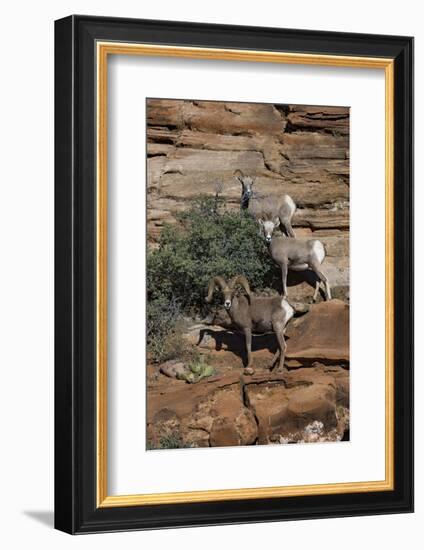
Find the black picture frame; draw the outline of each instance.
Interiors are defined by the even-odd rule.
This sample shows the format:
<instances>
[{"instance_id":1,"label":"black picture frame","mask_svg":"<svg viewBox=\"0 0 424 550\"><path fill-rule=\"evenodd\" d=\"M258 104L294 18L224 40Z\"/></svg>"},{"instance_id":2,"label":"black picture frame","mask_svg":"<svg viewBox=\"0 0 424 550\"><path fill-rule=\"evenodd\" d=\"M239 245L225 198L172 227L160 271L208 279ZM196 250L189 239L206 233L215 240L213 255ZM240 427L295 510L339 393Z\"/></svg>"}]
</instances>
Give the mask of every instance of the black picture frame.
<instances>
[{"instance_id":1,"label":"black picture frame","mask_svg":"<svg viewBox=\"0 0 424 550\"><path fill-rule=\"evenodd\" d=\"M409 512L413 511L413 39L409 37L234 26L82 16L73 15L55 22L55 517L55 528L72 534L128 530L289 520ZM98 508L96 502L96 188L96 164L95 43L99 40L308 53L366 57L385 57L393 59L395 64L394 128L395 280L394 397L394 490L357 493L175 504Z\"/></svg>"}]
</instances>

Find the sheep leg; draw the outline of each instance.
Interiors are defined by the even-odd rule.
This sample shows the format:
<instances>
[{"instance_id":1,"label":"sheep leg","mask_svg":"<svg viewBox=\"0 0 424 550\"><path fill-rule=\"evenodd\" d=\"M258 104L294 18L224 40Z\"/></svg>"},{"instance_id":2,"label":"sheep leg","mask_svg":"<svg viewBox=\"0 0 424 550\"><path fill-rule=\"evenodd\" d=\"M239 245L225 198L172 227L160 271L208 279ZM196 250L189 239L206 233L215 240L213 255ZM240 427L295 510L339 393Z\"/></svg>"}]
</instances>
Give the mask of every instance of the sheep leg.
<instances>
[{"instance_id":1,"label":"sheep leg","mask_svg":"<svg viewBox=\"0 0 424 550\"><path fill-rule=\"evenodd\" d=\"M286 263L282 263L283 264L280 264L281 269L282 283L283 298L287 297L287 277L288 267Z\"/></svg>"},{"instance_id":2,"label":"sheep leg","mask_svg":"<svg viewBox=\"0 0 424 550\"><path fill-rule=\"evenodd\" d=\"M328 279L316 264L311 265L312 269L323 283L324 283L325 287L326 295L327 300L331 300L331 292L329 283ZM317 290L314 292L317 293Z\"/></svg>"},{"instance_id":3,"label":"sheep leg","mask_svg":"<svg viewBox=\"0 0 424 550\"><path fill-rule=\"evenodd\" d=\"M278 359L281 352L280 348L279 350L278 348L274 355L271 364L271 370L272 370L277 360Z\"/></svg>"},{"instance_id":4,"label":"sheep leg","mask_svg":"<svg viewBox=\"0 0 424 550\"><path fill-rule=\"evenodd\" d=\"M316 302L319 290L321 280L319 278L316 282L315 287L315 289L313 297L313 302Z\"/></svg>"},{"instance_id":5,"label":"sheep leg","mask_svg":"<svg viewBox=\"0 0 424 550\"><path fill-rule=\"evenodd\" d=\"M278 341L280 349L280 355L279 362L278 366L273 370L276 372L284 372L284 366L285 354L287 346L284 336L284 329L282 324L278 324L275 331Z\"/></svg>"},{"instance_id":6,"label":"sheep leg","mask_svg":"<svg viewBox=\"0 0 424 550\"><path fill-rule=\"evenodd\" d=\"M245 338L245 342L247 354L247 363L246 368L248 368L252 366L252 357L251 348L252 336L251 329L249 328L245 328L247 329L244 329Z\"/></svg>"},{"instance_id":7,"label":"sheep leg","mask_svg":"<svg viewBox=\"0 0 424 550\"><path fill-rule=\"evenodd\" d=\"M290 221L286 221L284 225L287 235L291 238L295 238L295 234Z\"/></svg>"}]
</instances>

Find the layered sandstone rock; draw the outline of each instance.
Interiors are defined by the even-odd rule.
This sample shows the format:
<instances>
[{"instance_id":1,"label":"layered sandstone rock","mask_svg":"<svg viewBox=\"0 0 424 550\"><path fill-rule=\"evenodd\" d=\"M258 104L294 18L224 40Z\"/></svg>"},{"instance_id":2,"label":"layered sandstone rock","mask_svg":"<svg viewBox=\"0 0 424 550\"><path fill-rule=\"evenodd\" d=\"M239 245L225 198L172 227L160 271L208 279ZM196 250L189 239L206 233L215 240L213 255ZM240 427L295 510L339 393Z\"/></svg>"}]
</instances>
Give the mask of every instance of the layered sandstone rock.
<instances>
[{"instance_id":1,"label":"layered sandstone rock","mask_svg":"<svg viewBox=\"0 0 424 550\"><path fill-rule=\"evenodd\" d=\"M345 437L349 427L349 384L348 371L338 366L330 367L318 364L314 367L296 370L284 375L263 371L247 377L240 369L201 382L197 385L186 384L182 381L175 381L164 390L160 385L150 387L147 414L147 433L148 443L151 448L161 448L170 437L180 442L180 447L233 446L257 444L338 441Z\"/></svg>"},{"instance_id":2,"label":"layered sandstone rock","mask_svg":"<svg viewBox=\"0 0 424 550\"><path fill-rule=\"evenodd\" d=\"M348 436L349 424L349 307L338 299L310 306L306 314L291 321L287 331L286 363L290 369L282 374L270 371L277 343L274 335L254 336L252 344L254 375L246 375L242 365L246 361L244 338L238 333L216 326L194 324L186 335L187 340L205 354L214 366L216 374L193 385L159 374L157 367L151 365L148 378L147 435L150 447L161 449L169 438L173 438L185 447L224 446L281 443L338 441ZM174 369L182 365L177 363L171 365Z\"/></svg>"},{"instance_id":3,"label":"layered sandstone rock","mask_svg":"<svg viewBox=\"0 0 424 550\"><path fill-rule=\"evenodd\" d=\"M310 305L316 281L312 273L289 272L289 301L304 304L306 313L292 320L287 331L286 362L290 371L279 374L269 371L277 345L275 335L254 336L252 344L254 375L244 374L245 348L244 337L232 330L226 313L222 311L210 312L215 324L192 324L186 335L187 342L208 356L217 374L192 385L174 378L175 364L161 374L159 365L148 365L147 435L148 445L153 448L172 446L194 447L325 441L337 441L348 437L349 423L349 186L349 109L342 107L315 107L296 105L247 104L198 101L149 100L147 107L147 223L149 246L156 246L164 223L178 224L177 214L190 207L192 200L200 195L214 195L219 190L229 209L239 209L241 188L233 173L237 170L256 177L255 192L258 196L290 194L298 206L293 222L297 238L305 239L317 238L323 242L326 252L323 268L331 283L333 301Z\"/></svg>"},{"instance_id":4,"label":"layered sandstone rock","mask_svg":"<svg viewBox=\"0 0 424 550\"><path fill-rule=\"evenodd\" d=\"M149 395L147 413L147 431L149 444L154 447L161 447L163 441L170 437L174 437L181 441L181 445L194 447L247 445L254 444L257 438L257 425L251 410L244 405L242 398L239 371L204 380L195 385L189 385L182 381L177 380L166 386L166 390L161 389L161 384L149 387Z\"/></svg>"},{"instance_id":5,"label":"layered sandstone rock","mask_svg":"<svg viewBox=\"0 0 424 550\"><path fill-rule=\"evenodd\" d=\"M348 426L348 372L339 367L331 368L320 365L310 369L301 369L292 372L283 378L275 380L271 377L262 375L253 376L246 386L246 392L247 402L254 413L258 423L258 444L327 441L337 441L343 438Z\"/></svg>"},{"instance_id":6,"label":"layered sandstone rock","mask_svg":"<svg viewBox=\"0 0 424 550\"><path fill-rule=\"evenodd\" d=\"M288 338L288 348L286 354L287 360L292 360L292 365L308 364L315 361L333 362L338 364L349 363L349 306L342 301L334 299L327 302L311 305L308 314L294 321L288 328L286 334Z\"/></svg>"},{"instance_id":7,"label":"layered sandstone rock","mask_svg":"<svg viewBox=\"0 0 424 550\"><path fill-rule=\"evenodd\" d=\"M151 99L147 104L147 223L149 244L153 247L157 243L164 223L177 223L176 215L189 207L192 199L200 195L214 195L218 188L230 208L239 209L240 186L233 173L238 170L256 177L255 190L257 194L275 196L288 193L299 207L292 222L298 237L319 238L326 246L325 270L335 288L335 296L348 300L349 272L348 258L349 232L349 109L342 107L316 107L293 105L251 104L218 102ZM293 275L291 296L296 300L309 298L313 292L307 283L301 284Z\"/></svg>"}]
</instances>

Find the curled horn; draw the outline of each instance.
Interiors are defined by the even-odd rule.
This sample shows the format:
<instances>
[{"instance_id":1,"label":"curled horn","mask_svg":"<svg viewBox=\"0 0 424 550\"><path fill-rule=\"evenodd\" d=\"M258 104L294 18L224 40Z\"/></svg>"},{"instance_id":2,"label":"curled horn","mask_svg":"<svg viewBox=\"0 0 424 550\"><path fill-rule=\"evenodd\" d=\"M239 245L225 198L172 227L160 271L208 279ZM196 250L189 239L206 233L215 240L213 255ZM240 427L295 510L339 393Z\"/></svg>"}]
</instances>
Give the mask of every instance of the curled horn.
<instances>
[{"instance_id":1,"label":"curled horn","mask_svg":"<svg viewBox=\"0 0 424 550\"><path fill-rule=\"evenodd\" d=\"M240 284L244 289L249 298L250 298L251 294L250 286L248 281L244 276L238 275L233 278L230 283L230 287L234 289L237 284Z\"/></svg>"},{"instance_id":2,"label":"curled horn","mask_svg":"<svg viewBox=\"0 0 424 550\"><path fill-rule=\"evenodd\" d=\"M227 285L225 281L222 277L219 276L212 278L209 283L208 290L208 294L205 300L209 304L212 300L213 293L214 291L216 286L219 285L221 289L225 288Z\"/></svg>"}]
</instances>

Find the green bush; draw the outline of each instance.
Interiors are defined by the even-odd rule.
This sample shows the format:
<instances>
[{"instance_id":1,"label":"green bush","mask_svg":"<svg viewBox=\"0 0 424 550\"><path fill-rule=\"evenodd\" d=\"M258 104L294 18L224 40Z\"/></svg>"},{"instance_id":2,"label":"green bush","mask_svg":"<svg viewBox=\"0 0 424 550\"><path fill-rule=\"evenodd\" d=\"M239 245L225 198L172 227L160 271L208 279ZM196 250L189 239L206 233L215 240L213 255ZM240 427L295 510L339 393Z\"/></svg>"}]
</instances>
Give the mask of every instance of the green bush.
<instances>
[{"instance_id":1,"label":"green bush","mask_svg":"<svg viewBox=\"0 0 424 550\"><path fill-rule=\"evenodd\" d=\"M228 279L237 275L244 275L249 281L252 288L258 290L274 287L279 278L279 273L271 259L262 238L259 234L258 225L248 214L238 211L227 211L219 196L212 198L201 198L195 201L189 210L180 215L180 226L165 225L162 231L159 248L148 253L147 260L147 339L148 349L154 360L159 362L176 357L181 357L185 352L180 322L183 315L205 315L208 309L205 299L209 280L218 275Z\"/></svg>"},{"instance_id":2,"label":"green bush","mask_svg":"<svg viewBox=\"0 0 424 550\"><path fill-rule=\"evenodd\" d=\"M247 214L237 211L227 212L218 198L202 198L195 202L191 209L181 215L182 227L168 225L163 228L159 248L149 253L147 260L147 284L149 300L178 300L182 310L187 313L205 313L205 298L209 280L213 277L219 275L227 279L239 274L247 277L253 289L261 290L267 287L272 287L278 274L259 232L257 223Z\"/></svg>"},{"instance_id":3,"label":"green bush","mask_svg":"<svg viewBox=\"0 0 424 550\"><path fill-rule=\"evenodd\" d=\"M177 301L173 297L169 300L163 296L147 301L147 347L152 359L157 362L162 362L176 358L183 358L187 353L188 345L182 336L183 332L184 324L181 318L182 314L181 309Z\"/></svg>"}]
</instances>

